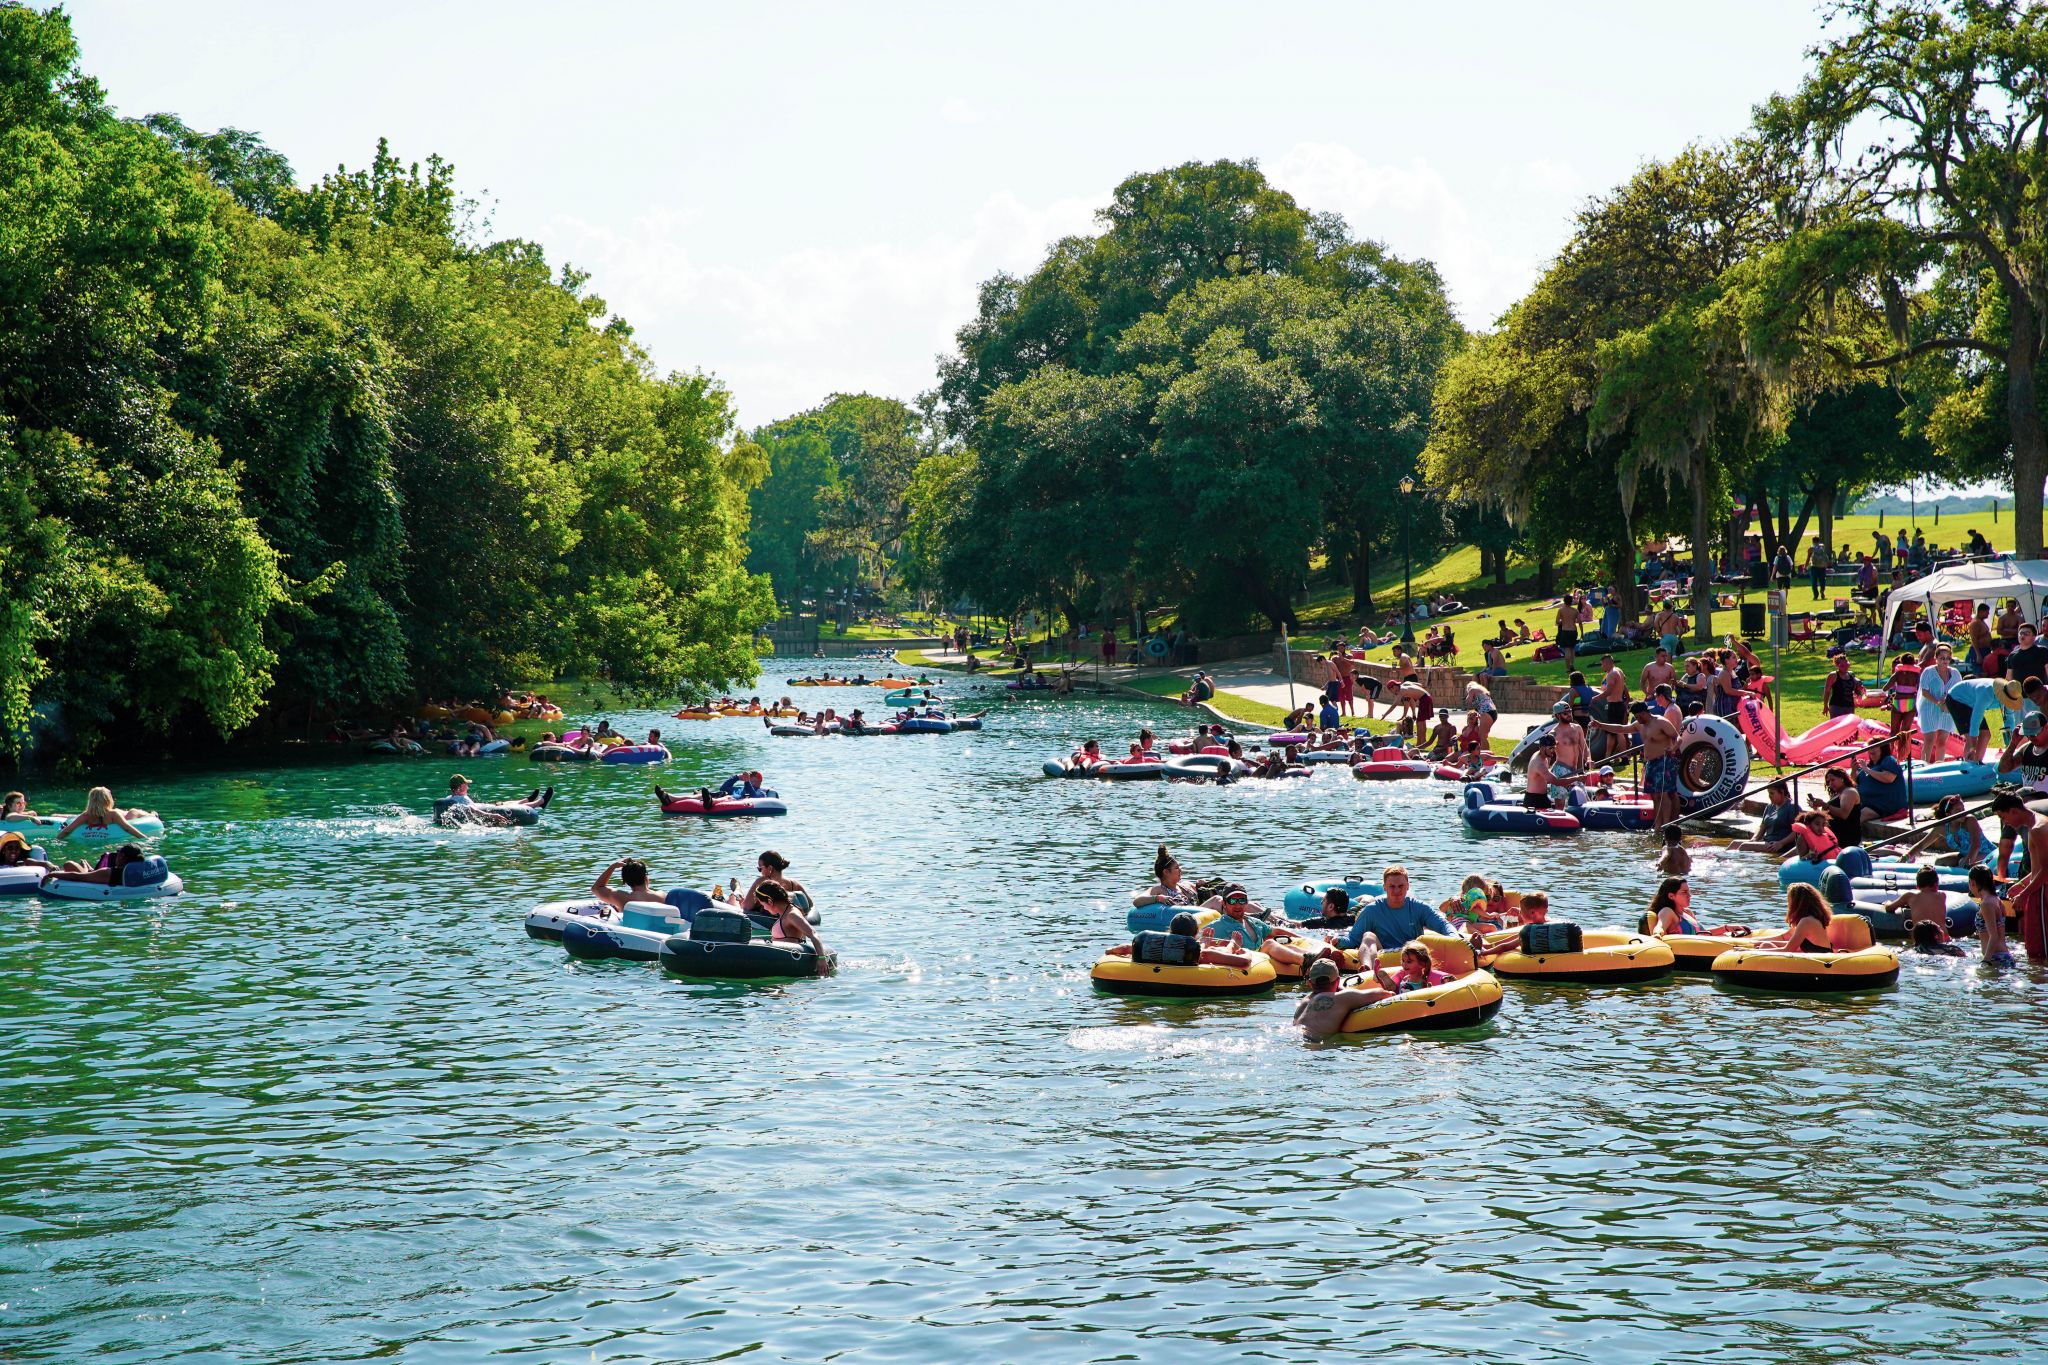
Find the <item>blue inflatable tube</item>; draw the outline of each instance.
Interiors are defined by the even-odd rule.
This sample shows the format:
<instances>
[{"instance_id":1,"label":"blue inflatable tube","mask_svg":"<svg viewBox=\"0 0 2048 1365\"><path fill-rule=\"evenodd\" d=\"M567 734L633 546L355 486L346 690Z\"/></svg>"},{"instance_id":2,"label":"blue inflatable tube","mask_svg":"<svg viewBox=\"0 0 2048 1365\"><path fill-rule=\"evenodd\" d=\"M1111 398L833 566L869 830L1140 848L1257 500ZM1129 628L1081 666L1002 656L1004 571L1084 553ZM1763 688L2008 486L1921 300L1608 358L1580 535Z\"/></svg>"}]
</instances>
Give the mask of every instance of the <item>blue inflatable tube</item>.
<instances>
[{"instance_id":1,"label":"blue inflatable tube","mask_svg":"<svg viewBox=\"0 0 2048 1365\"><path fill-rule=\"evenodd\" d=\"M1912 799L1915 806L1933 804L1949 796L1956 796L1969 800L1988 795L1995 784L1997 773L1995 765L1988 763L1971 763L1959 761L1925 765L1912 764Z\"/></svg>"},{"instance_id":2,"label":"blue inflatable tube","mask_svg":"<svg viewBox=\"0 0 2048 1365\"><path fill-rule=\"evenodd\" d=\"M1331 889L1340 889L1346 892L1354 906L1360 901L1375 898L1384 894L1383 885L1354 877L1346 880L1327 880L1304 883L1286 890L1283 902L1283 910L1289 918L1300 920L1320 918L1324 894Z\"/></svg>"},{"instance_id":3,"label":"blue inflatable tube","mask_svg":"<svg viewBox=\"0 0 2048 1365\"><path fill-rule=\"evenodd\" d=\"M1568 790L1569 811L1578 818L1585 829L1613 831L1647 831L1656 828L1656 823L1650 803L1646 800L1604 801L1588 800L1581 788L1574 786Z\"/></svg>"},{"instance_id":4,"label":"blue inflatable tube","mask_svg":"<svg viewBox=\"0 0 2048 1365\"><path fill-rule=\"evenodd\" d=\"M1476 832L1527 835L1554 835L1575 834L1582 828L1580 820L1570 812L1551 809L1539 810L1497 800L1493 783L1479 782L1466 785L1460 817L1468 827Z\"/></svg>"}]
</instances>

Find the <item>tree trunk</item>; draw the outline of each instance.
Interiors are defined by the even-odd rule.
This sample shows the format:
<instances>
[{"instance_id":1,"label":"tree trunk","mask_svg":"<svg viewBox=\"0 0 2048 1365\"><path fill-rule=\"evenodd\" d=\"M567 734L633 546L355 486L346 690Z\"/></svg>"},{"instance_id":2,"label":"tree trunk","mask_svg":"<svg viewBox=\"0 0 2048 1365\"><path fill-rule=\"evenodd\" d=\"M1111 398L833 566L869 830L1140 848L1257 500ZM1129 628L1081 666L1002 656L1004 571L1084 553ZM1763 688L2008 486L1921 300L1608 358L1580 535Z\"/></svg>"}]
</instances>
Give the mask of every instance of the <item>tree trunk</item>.
<instances>
[{"instance_id":1,"label":"tree trunk","mask_svg":"<svg viewBox=\"0 0 2048 1365\"><path fill-rule=\"evenodd\" d=\"M2011 304L2006 391L2012 453L2016 557L2024 561L2042 557L2043 483L2048 474L2048 445L2038 405L2037 372L2041 318L2025 300L2008 298Z\"/></svg>"},{"instance_id":2,"label":"tree trunk","mask_svg":"<svg viewBox=\"0 0 2048 1365\"><path fill-rule=\"evenodd\" d=\"M1506 589L1508 582L1508 550L1504 547L1495 552L1494 563L1494 583L1497 588Z\"/></svg>"},{"instance_id":3,"label":"tree trunk","mask_svg":"<svg viewBox=\"0 0 2048 1365\"><path fill-rule=\"evenodd\" d=\"M1232 566L1245 584L1247 594L1256 610L1267 616L1274 630L1284 628L1292 633L1298 624L1289 593L1284 589L1277 589L1249 566L1239 564Z\"/></svg>"},{"instance_id":4,"label":"tree trunk","mask_svg":"<svg viewBox=\"0 0 2048 1365\"><path fill-rule=\"evenodd\" d=\"M1796 562L1799 558L1798 552L1813 512L1816 498L1814 491L1809 489L1806 493L1795 522L1783 534L1782 538L1788 546Z\"/></svg>"},{"instance_id":5,"label":"tree trunk","mask_svg":"<svg viewBox=\"0 0 2048 1365\"><path fill-rule=\"evenodd\" d=\"M1362 522L1356 533L1356 544L1350 563L1353 595L1352 612L1358 614L1369 614L1374 611L1371 586L1371 551L1368 531Z\"/></svg>"},{"instance_id":6,"label":"tree trunk","mask_svg":"<svg viewBox=\"0 0 2048 1365\"><path fill-rule=\"evenodd\" d=\"M1632 536L1625 536L1612 543L1608 550L1608 569L1621 624L1633 624L1637 618L1636 548Z\"/></svg>"},{"instance_id":7,"label":"tree trunk","mask_svg":"<svg viewBox=\"0 0 2048 1365\"><path fill-rule=\"evenodd\" d=\"M1834 506L1837 495L1836 485L1831 482L1823 482L1816 485L1813 495L1817 508L1820 525L1818 533L1819 539L1829 547L1831 554L1836 548L1834 538Z\"/></svg>"},{"instance_id":8,"label":"tree trunk","mask_svg":"<svg viewBox=\"0 0 2048 1365\"><path fill-rule=\"evenodd\" d=\"M1763 552L1767 561L1775 555L1781 534L1779 522L1772 509L1768 493L1760 483L1753 484L1749 497L1750 503L1759 510L1763 545Z\"/></svg>"},{"instance_id":9,"label":"tree trunk","mask_svg":"<svg viewBox=\"0 0 2048 1365\"><path fill-rule=\"evenodd\" d=\"M1709 471L1706 449L1702 446L1690 453L1688 471L1693 495L1692 546L1694 569L1691 605L1693 617L1695 643L1703 647L1713 641L1712 613L1714 594L1712 559L1708 544L1712 523Z\"/></svg>"},{"instance_id":10,"label":"tree trunk","mask_svg":"<svg viewBox=\"0 0 2048 1365\"><path fill-rule=\"evenodd\" d=\"M1535 596L1546 598L1556 594L1556 574L1554 561L1548 556L1539 554L1537 561L1536 588Z\"/></svg>"}]
</instances>

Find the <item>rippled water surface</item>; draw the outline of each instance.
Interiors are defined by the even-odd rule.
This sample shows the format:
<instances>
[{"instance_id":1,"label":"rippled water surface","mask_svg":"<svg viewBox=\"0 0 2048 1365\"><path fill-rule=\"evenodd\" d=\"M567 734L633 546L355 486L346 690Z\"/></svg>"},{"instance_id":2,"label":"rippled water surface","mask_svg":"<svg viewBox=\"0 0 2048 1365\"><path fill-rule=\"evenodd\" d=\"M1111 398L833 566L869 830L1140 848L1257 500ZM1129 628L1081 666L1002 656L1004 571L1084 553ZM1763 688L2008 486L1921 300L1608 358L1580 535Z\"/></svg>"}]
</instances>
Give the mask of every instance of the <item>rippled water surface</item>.
<instances>
[{"instance_id":1,"label":"rippled water surface","mask_svg":"<svg viewBox=\"0 0 2048 1365\"><path fill-rule=\"evenodd\" d=\"M1286 1025L1294 997L1188 1006L1097 997L1085 976L1165 838L1195 872L1235 874L1259 891L1405 860L1432 901L1472 869L1549 890L1565 915L1604 924L1640 909L1655 881L1646 839L1605 833L1554 844L1465 835L1436 784L1369 785L1327 769L1308 781L1217 789L1047 781L1037 767L1050 752L1186 720L1170 706L1079 700L1001 704L979 736L775 740L750 723L614 717L682 737L667 771L464 760L487 797L555 780L559 802L537 829L454 833L417 818L453 767L447 760L352 760L230 772L118 774L122 800L161 808L186 896L138 908L1 900L0 1359L124 1361L1329 1360L1715 1361L2037 1359L2048 1340L2041 979L1911 958L1895 992L1834 1002L1736 996L1695 980L1608 991L1510 986L1498 1022L1475 1035L1303 1044ZM772 845L820 900L840 976L765 988L680 984L648 964L578 964L521 929L533 903L576 893L615 855L646 857L663 887L741 875ZM665 820L650 794L759 766L793 807L780 821ZM1776 883L1754 860L1702 857L1694 881L1710 910L1755 913Z\"/></svg>"}]
</instances>

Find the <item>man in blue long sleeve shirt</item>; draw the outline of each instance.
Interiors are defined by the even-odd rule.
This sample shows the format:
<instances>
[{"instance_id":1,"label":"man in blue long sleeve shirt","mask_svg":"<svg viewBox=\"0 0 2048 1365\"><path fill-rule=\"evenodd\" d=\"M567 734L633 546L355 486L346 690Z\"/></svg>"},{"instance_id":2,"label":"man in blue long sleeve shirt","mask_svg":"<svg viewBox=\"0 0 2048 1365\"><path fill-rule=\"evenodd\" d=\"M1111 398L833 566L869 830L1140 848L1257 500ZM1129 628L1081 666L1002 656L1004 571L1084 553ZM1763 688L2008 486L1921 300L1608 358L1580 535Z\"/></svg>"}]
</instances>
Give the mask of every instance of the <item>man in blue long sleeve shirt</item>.
<instances>
[{"instance_id":1,"label":"man in blue long sleeve shirt","mask_svg":"<svg viewBox=\"0 0 2048 1365\"><path fill-rule=\"evenodd\" d=\"M1406 868L1398 865L1386 869L1383 875L1384 895L1356 904L1356 920L1339 943L1346 948L1358 948L1369 932L1384 948L1395 949L1412 940L1426 927L1444 935L1451 932L1448 924L1434 908L1407 898L1409 878Z\"/></svg>"}]
</instances>

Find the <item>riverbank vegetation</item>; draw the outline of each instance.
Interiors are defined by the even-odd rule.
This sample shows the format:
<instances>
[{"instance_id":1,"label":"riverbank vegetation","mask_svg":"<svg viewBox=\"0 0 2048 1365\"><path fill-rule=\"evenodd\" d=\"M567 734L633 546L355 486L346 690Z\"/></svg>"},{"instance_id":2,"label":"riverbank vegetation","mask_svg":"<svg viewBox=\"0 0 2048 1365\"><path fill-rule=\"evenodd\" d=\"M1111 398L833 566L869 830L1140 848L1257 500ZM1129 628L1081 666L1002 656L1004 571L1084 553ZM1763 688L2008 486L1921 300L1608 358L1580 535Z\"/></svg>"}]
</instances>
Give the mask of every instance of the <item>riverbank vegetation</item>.
<instances>
[{"instance_id":1,"label":"riverbank vegetation","mask_svg":"<svg viewBox=\"0 0 2048 1365\"><path fill-rule=\"evenodd\" d=\"M492 238L444 162L406 163L381 144L371 164L300 188L284 158L247 133L194 131L171 115L125 120L86 74L64 15L0 7L0 481L0 753L15 753L29 737L83 753L130 727L156 735L235 732L366 713L422 693L484 695L495 683L581 671L627 686L717 688L752 676L751 630L773 614L766 582L743 568L746 492L766 470L761 450L735 438L727 394L702 374L659 375L584 277L523 241Z\"/></svg>"},{"instance_id":2,"label":"riverbank vegetation","mask_svg":"<svg viewBox=\"0 0 2048 1365\"><path fill-rule=\"evenodd\" d=\"M1531 291L1479 336L1462 333L1431 265L1286 195L1249 162L1193 163L1127 178L1098 215L1099 232L1054 242L1035 271L990 278L917 414L923 418L893 550L917 565L897 578L998 617L1050 609L1070 623L1128 624L1157 609L1207 635L1318 620L1334 594L1351 622L1377 617L1374 589L1453 544L1476 549L1489 600L1510 601L1519 575L1544 596L1569 583L1612 582L1636 618L1635 567L1643 544L1674 538L1726 562L1754 534L1765 558L1826 538L1859 493L1929 475L1947 482L2012 481L2011 543L2037 558L2048 451L2037 372L2047 331L2048 11L2013 0L1841 0L1798 85L1758 106L1751 126L1677 148L1588 203ZM1711 578L1699 575L1691 620L1709 631Z\"/></svg>"}]
</instances>

